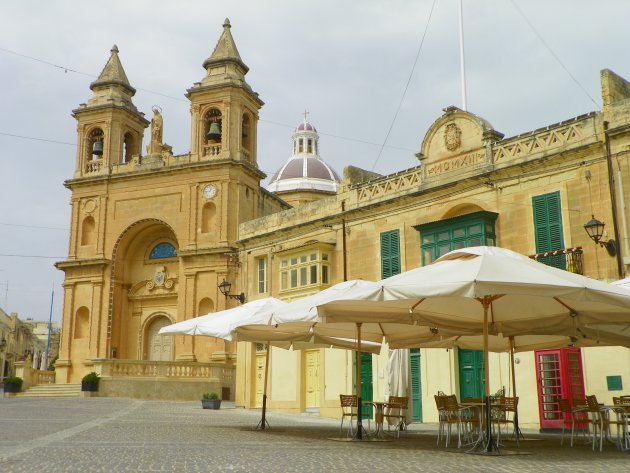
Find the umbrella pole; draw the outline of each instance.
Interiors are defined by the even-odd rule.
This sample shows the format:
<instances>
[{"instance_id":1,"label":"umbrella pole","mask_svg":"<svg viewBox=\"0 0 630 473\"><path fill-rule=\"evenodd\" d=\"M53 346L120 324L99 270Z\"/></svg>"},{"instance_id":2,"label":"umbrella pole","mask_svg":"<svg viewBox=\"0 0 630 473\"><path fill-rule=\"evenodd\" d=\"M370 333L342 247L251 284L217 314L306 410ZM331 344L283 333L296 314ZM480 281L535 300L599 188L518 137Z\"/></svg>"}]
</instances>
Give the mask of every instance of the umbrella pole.
<instances>
[{"instance_id":1,"label":"umbrella pole","mask_svg":"<svg viewBox=\"0 0 630 473\"><path fill-rule=\"evenodd\" d=\"M517 395L516 389L515 366L515 362L514 357L515 347L514 336L510 336L510 353L511 371L512 391L512 395L516 401ZM518 415L518 405L515 401L514 424L514 435L516 436L517 446L518 446L519 437L525 439L520 429Z\"/></svg>"},{"instance_id":2,"label":"umbrella pole","mask_svg":"<svg viewBox=\"0 0 630 473\"><path fill-rule=\"evenodd\" d=\"M357 392L357 427L356 440L362 440L363 438L362 416L361 379L361 323L357 323L357 364L356 380Z\"/></svg>"},{"instance_id":3,"label":"umbrella pole","mask_svg":"<svg viewBox=\"0 0 630 473\"><path fill-rule=\"evenodd\" d=\"M267 349L265 359L264 384L263 390L262 409L262 416L256 428L259 429L264 430L268 427L271 428L266 418L266 406L267 396L268 370L270 355L270 341L267 344Z\"/></svg>"},{"instance_id":4,"label":"umbrella pole","mask_svg":"<svg viewBox=\"0 0 630 473\"><path fill-rule=\"evenodd\" d=\"M491 300L489 297L483 297L482 303L484 311L483 334L484 356L485 405L486 435L486 444L484 453L492 454L499 451L498 446L492 434L491 417L491 402L489 394L490 390L489 383L489 361L488 354L489 350L488 343L488 310Z\"/></svg>"}]
</instances>

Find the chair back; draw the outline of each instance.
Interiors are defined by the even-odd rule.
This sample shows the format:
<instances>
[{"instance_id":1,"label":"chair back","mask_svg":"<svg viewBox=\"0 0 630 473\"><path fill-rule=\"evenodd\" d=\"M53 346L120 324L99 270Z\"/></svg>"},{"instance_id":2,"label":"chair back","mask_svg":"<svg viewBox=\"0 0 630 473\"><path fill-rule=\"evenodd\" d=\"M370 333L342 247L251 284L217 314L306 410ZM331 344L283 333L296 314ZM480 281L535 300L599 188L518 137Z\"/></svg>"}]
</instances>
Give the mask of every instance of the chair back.
<instances>
[{"instance_id":1,"label":"chair back","mask_svg":"<svg viewBox=\"0 0 630 473\"><path fill-rule=\"evenodd\" d=\"M572 409L570 404L568 400L561 398L558 401L560 412L567 414L571 414L572 413Z\"/></svg>"},{"instance_id":2,"label":"chair back","mask_svg":"<svg viewBox=\"0 0 630 473\"><path fill-rule=\"evenodd\" d=\"M583 409L588 407L587 402L585 398L573 398L573 407L576 408L581 408Z\"/></svg>"},{"instance_id":3,"label":"chair back","mask_svg":"<svg viewBox=\"0 0 630 473\"><path fill-rule=\"evenodd\" d=\"M434 395L435 400L437 409L438 411L442 411L445 410L445 403L444 401L446 397L445 395L437 394L439 395Z\"/></svg>"},{"instance_id":4,"label":"chair back","mask_svg":"<svg viewBox=\"0 0 630 473\"><path fill-rule=\"evenodd\" d=\"M408 397L393 396L389 396L388 403L387 401L387 406L390 408L403 409L407 409L408 403Z\"/></svg>"},{"instance_id":5,"label":"chair back","mask_svg":"<svg viewBox=\"0 0 630 473\"><path fill-rule=\"evenodd\" d=\"M517 407L519 398L517 397L504 397L504 396L500 398L500 404L502 404L502 410L509 412L516 412Z\"/></svg>"},{"instance_id":6,"label":"chair back","mask_svg":"<svg viewBox=\"0 0 630 473\"><path fill-rule=\"evenodd\" d=\"M586 398L587 408L589 412L599 412L599 404L595 395L588 395Z\"/></svg>"},{"instance_id":7,"label":"chair back","mask_svg":"<svg viewBox=\"0 0 630 473\"><path fill-rule=\"evenodd\" d=\"M445 403L445 409L448 411L454 412L458 411L460 406L459 406L456 395L447 395L449 396L445 396L444 405Z\"/></svg>"},{"instance_id":8,"label":"chair back","mask_svg":"<svg viewBox=\"0 0 630 473\"><path fill-rule=\"evenodd\" d=\"M348 395L340 394L340 403L342 408L347 407L354 408L352 407L357 407L358 403L356 395Z\"/></svg>"}]
</instances>

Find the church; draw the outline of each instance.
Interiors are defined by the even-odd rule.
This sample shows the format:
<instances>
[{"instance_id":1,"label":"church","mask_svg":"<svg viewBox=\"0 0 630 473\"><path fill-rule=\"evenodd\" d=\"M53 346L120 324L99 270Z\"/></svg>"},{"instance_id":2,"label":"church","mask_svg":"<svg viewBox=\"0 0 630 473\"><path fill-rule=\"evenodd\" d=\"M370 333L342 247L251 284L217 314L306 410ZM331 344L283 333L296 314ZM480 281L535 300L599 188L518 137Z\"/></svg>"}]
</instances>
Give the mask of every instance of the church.
<instances>
[{"instance_id":1,"label":"church","mask_svg":"<svg viewBox=\"0 0 630 473\"><path fill-rule=\"evenodd\" d=\"M450 105L423 134L418 130L417 166L384 176L348 166L340 174L320 156L319 133L306 114L294 129L291 156L264 187L257 152L257 123L263 102L245 79L248 68L240 57L227 19L215 49L203 63L206 75L187 90L191 113L191 152L178 156L162 138L163 123L160 109L155 106L151 122L133 105L134 92L114 46L99 78L90 85L92 96L72 112L79 125L75 173L64 184L73 194L68 258L56 264L65 274L61 346L56 368L56 383L75 383L92 370L102 375L101 395L150 398L197 399L209 389L245 408L260 407L267 348L269 353L269 408L293 412L316 412L325 417L340 417L339 395L353 392L355 352L338 349L285 350L256 343L236 343L201 337L156 335L161 327L270 295L289 302L350 279L376 280L428 264L452 249L482 245L504 247L565 270L611 282L624 277L630 258L625 190L630 188L630 84L610 70L601 71L602 109L508 138L483 118ZM627 347L567 347L519 353L515 371L520 384L522 426L554 429L562 422L555 398L581 391L595 394L605 402L630 380L630 358ZM418 423L438 420L433 395L440 391L473 398L482 391L483 361L478 351L456 348L450 350L417 348L404 351L412 418ZM363 399L383 400L391 392L392 355L385 345L379 355L365 354L362 360ZM507 353L491 355L491 392L510 387ZM593 218L606 223L605 246L591 241L583 226ZM147 128L150 132L145 150L142 145Z\"/></svg>"}]
</instances>

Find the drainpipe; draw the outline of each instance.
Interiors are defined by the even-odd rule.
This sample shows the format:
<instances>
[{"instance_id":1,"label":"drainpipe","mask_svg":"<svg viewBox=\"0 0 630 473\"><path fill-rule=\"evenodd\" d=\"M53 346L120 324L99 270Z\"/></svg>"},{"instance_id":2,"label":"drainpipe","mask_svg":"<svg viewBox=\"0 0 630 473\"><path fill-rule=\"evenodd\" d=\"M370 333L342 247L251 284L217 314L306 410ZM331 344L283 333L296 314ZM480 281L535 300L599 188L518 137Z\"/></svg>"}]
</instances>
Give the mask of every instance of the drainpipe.
<instances>
[{"instance_id":1,"label":"drainpipe","mask_svg":"<svg viewBox=\"0 0 630 473\"><path fill-rule=\"evenodd\" d=\"M624 253L630 255L630 248L628 240L628 225L626 217L626 202L622 179L622 175L621 170L617 169L617 178L618 190L621 202L621 210L622 228L624 235L623 243Z\"/></svg>"},{"instance_id":2,"label":"drainpipe","mask_svg":"<svg viewBox=\"0 0 630 473\"><path fill-rule=\"evenodd\" d=\"M343 248L342 252L343 274L343 282L347 281L347 255L346 226L346 222L345 218L342 218L342 244ZM342 214L345 212L345 201L342 200L341 205Z\"/></svg>"},{"instance_id":3,"label":"drainpipe","mask_svg":"<svg viewBox=\"0 0 630 473\"><path fill-rule=\"evenodd\" d=\"M618 246L616 255L619 279L623 279L625 276L625 271L623 262L623 258L620 245L621 241L619 235L617 216L617 211L616 194L614 188L614 172L610 148L610 140L608 132L608 122L604 120L603 124L608 176L609 190L611 201L614 236L617 243L618 241Z\"/></svg>"}]
</instances>

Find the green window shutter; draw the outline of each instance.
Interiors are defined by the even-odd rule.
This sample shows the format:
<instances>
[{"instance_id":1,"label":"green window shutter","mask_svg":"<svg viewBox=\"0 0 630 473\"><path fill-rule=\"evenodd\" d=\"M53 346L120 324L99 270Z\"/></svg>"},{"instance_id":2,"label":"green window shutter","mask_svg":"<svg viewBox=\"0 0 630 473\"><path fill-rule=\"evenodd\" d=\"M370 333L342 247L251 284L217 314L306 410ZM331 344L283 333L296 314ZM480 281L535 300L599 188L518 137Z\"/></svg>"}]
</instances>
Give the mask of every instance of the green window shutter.
<instances>
[{"instance_id":1,"label":"green window shutter","mask_svg":"<svg viewBox=\"0 0 630 473\"><path fill-rule=\"evenodd\" d=\"M535 235L536 249L537 253L564 249L564 244L562 226L561 201L559 192L555 192L538 196L532 198L533 215ZM563 255L558 255L538 260L544 263L562 269L566 269L566 257Z\"/></svg>"},{"instance_id":2,"label":"green window shutter","mask_svg":"<svg viewBox=\"0 0 630 473\"><path fill-rule=\"evenodd\" d=\"M401 272L400 257L400 245L399 230L394 230L387 232L380 233L381 259L381 278L386 278Z\"/></svg>"},{"instance_id":3,"label":"green window shutter","mask_svg":"<svg viewBox=\"0 0 630 473\"><path fill-rule=\"evenodd\" d=\"M414 422L422 422L422 405L421 382L421 378L420 353L419 349L410 349L410 360L412 403L411 401L412 409L412 418Z\"/></svg>"}]
</instances>

